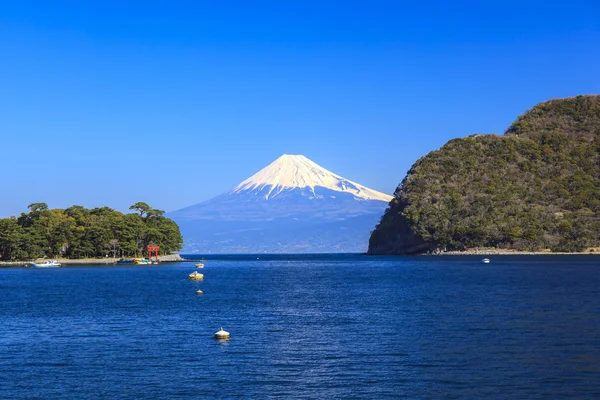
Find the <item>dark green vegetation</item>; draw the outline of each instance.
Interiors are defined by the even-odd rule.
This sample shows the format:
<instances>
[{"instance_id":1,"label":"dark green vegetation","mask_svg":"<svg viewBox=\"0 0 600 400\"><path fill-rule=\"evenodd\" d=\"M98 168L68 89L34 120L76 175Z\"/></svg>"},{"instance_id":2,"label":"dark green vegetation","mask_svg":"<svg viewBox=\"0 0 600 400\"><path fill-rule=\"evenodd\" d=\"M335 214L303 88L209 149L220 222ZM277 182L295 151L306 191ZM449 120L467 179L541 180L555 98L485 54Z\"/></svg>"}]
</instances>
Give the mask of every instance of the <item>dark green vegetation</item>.
<instances>
[{"instance_id":1,"label":"dark green vegetation","mask_svg":"<svg viewBox=\"0 0 600 400\"><path fill-rule=\"evenodd\" d=\"M369 254L405 254L443 250L460 250L478 247L492 247L522 250L580 251L600 245L600 96L578 96L562 100L552 100L538 105L521 116L509 127L504 136L490 135L476 135L450 141L440 149L430 153L416 162L395 192L395 196L370 238Z\"/></svg>"},{"instance_id":2,"label":"dark green vegetation","mask_svg":"<svg viewBox=\"0 0 600 400\"><path fill-rule=\"evenodd\" d=\"M163 216L164 211L153 209L145 203L139 202L129 208L137 213L124 214L107 207L88 209L81 206L73 206L66 209L49 209L45 203L34 203L29 206L30 213L23 213L17 218L13 217L0 220L0 260L22 260L33 259L45 256L50 257L61 256L71 258L104 257L108 254L112 256L144 256L146 247L150 243L159 245L161 254L166 254L181 249L182 239L179 228L175 222Z\"/></svg>"}]
</instances>

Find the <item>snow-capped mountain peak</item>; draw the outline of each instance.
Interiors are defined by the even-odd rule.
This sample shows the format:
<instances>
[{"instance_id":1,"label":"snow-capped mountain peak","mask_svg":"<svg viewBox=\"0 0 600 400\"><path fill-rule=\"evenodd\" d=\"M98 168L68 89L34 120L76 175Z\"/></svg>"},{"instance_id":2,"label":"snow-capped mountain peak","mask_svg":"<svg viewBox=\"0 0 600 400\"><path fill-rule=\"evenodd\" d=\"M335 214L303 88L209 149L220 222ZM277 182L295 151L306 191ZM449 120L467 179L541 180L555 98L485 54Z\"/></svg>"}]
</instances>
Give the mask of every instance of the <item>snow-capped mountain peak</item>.
<instances>
[{"instance_id":1,"label":"snow-capped mountain peak","mask_svg":"<svg viewBox=\"0 0 600 400\"><path fill-rule=\"evenodd\" d=\"M320 166L302 155L290 155L284 154L266 167L261 170L235 187L229 194L237 194L243 192L261 192L267 200L275 197L286 190L295 189L308 189L318 197L314 188L323 188L339 192L351 194L358 198L366 200L378 200L389 202L392 196L370 189L355 182L346 179Z\"/></svg>"},{"instance_id":2,"label":"snow-capped mountain peak","mask_svg":"<svg viewBox=\"0 0 600 400\"><path fill-rule=\"evenodd\" d=\"M169 214L179 225L185 240L184 252L215 253L301 253L366 252L370 231L377 223L392 197L343 178L327 170L301 155L284 155L231 190L213 198Z\"/></svg>"}]
</instances>

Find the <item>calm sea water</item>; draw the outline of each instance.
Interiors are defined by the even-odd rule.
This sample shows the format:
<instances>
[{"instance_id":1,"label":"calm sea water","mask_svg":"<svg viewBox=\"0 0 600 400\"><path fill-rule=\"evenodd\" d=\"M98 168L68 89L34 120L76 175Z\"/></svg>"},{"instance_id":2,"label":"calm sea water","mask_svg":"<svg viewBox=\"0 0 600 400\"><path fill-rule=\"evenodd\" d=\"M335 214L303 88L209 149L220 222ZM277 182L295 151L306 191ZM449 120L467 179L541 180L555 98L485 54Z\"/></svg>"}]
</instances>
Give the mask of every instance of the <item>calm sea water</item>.
<instances>
[{"instance_id":1,"label":"calm sea water","mask_svg":"<svg viewBox=\"0 0 600 400\"><path fill-rule=\"evenodd\" d=\"M207 260L202 283L186 279L195 268L189 263L144 267L71 267L56 269L0 268L0 397L9 399L32 398L168 399L173 398L446 398L450 399L507 398L600 398L600 257L588 256L493 257L490 265L481 264L479 257L415 257L381 258L357 256L238 256ZM221 326L232 334L228 342L214 341L213 335ZM194 294L199 287L206 293L202 297Z\"/></svg>"}]
</instances>

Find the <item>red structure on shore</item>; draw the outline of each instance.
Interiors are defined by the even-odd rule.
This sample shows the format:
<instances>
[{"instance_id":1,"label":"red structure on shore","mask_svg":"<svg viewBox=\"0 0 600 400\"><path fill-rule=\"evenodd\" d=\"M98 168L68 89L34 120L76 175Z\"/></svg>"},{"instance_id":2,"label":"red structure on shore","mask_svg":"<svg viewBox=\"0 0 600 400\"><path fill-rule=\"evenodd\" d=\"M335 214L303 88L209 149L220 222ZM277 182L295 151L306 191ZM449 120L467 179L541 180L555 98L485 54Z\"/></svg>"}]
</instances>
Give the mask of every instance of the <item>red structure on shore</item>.
<instances>
[{"instance_id":1,"label":"red structure on shore","mask_svg":"<svg viewBox=\"0 0 600 400\"><path fill-rule=\"evenodd\" d=\"M159 260L159 252L160 246L150 245L147 246L148 257L149 261L154 253L156 260L157 263Z\"/></svg>"}]
</instances>

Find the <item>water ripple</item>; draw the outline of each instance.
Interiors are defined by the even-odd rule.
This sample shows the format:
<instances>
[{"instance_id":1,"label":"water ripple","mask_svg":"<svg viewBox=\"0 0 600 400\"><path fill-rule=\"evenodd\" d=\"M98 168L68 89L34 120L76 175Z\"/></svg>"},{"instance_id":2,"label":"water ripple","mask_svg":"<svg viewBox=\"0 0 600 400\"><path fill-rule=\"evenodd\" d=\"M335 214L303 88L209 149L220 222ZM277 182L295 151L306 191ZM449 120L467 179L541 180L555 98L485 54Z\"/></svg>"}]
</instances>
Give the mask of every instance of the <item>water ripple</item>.
<instances>
[{"instance_id":1,"label":"water ripple","mask_svg":"<svg viewBox=\"0 0 600 400\"><path fill-rule=\"evenodd\" d=\"M117 398L122 399L167 398L437 398L460 399L487 398L600 398L600 266L597 257L499 257L485 267L474 257L400 257L396 258L291 256L289 260L271 256L264 261L237 259L209 260L204 271L206 279L200 283L187 280L190 263L148 268L68 268L52 270L0 269L0 397L14 399L37 398ZM221 325L233 334L229 341L217 342L211 336ZM206 295L194 295L199 287Z\"/></svg>"}]
</instances>

